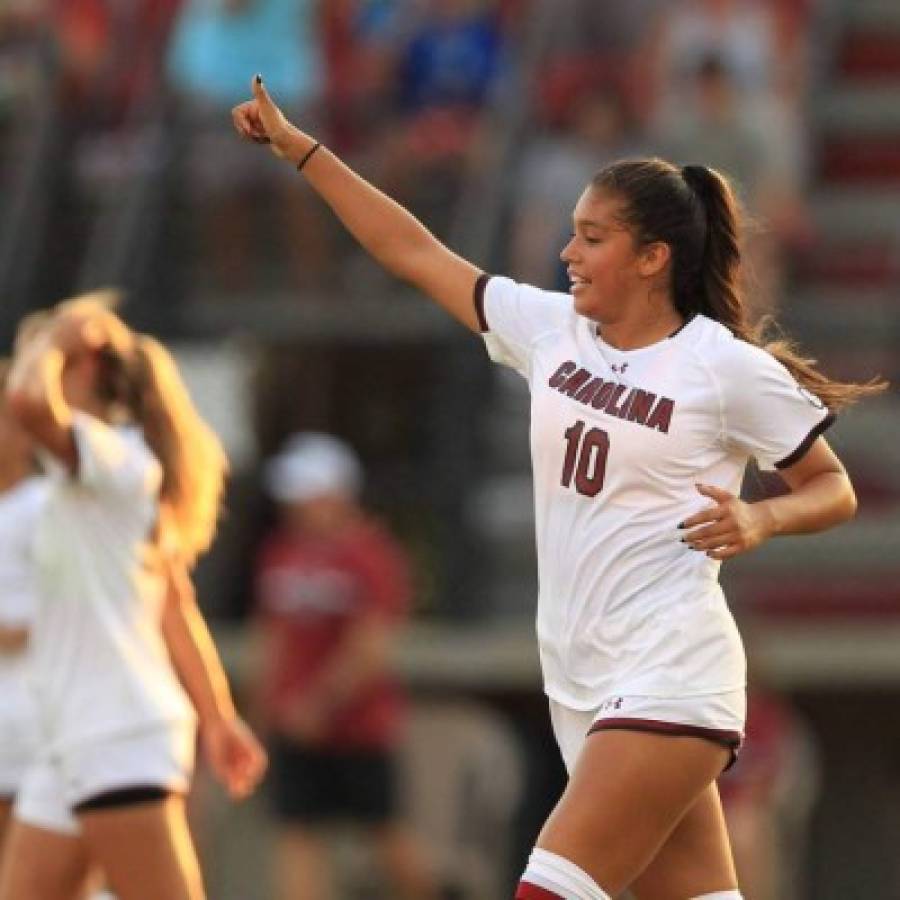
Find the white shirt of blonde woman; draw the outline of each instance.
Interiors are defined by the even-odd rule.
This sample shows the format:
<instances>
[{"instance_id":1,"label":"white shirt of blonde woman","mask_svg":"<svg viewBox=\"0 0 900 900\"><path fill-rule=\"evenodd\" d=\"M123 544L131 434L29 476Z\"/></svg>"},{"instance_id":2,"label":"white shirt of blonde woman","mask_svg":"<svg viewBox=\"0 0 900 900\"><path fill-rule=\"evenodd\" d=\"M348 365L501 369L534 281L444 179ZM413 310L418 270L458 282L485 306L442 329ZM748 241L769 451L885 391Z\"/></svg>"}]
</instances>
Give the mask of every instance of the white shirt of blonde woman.
<instances>
[{"instance_id":1,"label":"white shirt of blonde woman","mask_svg":"<svg viewBox=\"0 0 900 900\"><path fill-rule=\"evenodd\" d=\"M50 750L62 751L75 744L193 719L194 711L170 663L159 625L166 591L163 579L148 564L148 540L157 518L161 468L137 428L113 428L88 415L76 413L74 423L79 472L72 476L55 459L44 459L52 483L37 531L35 547L38 569L38 601L32 645L33 673L43 725L50 738Z\"/></svg>"},{"instance_id":2,"label":"white shirt of blonde woman","mask_svg":"<svg viewBox=\"0 0 900 900\"><path fill-rule=\"evenodd\" d=\"M495 276L477 294L487 350L494 360L512 367L527 379L531 393L530 441L533 467L539 591L537 629L545 689L551 698L573 709L596 709L612 696L693 697L739 690L745 683L745 659L740 639L718 583L719 563L681 542L678 523L712 502L697 492L696 483L715 485L737 495L748 460L754 456L764 469L791 464L833 419L821 400L799 387L788 371L767 352L734 338L724 326L698 315L672 336L644 348L621 352L601 340L595 323L575 313L570 295L547 292Z\"/></svg>"},{"instance_id":3,"label":"white shirt of blonde woman","mask_svg":"<svg viewBox=\"0 0 900 900\"><path fill-rule=\"evenodd\" d=\"M47 484L42 478L27 478L0 495L0 626L11 628L31 628L35 610L35 595L33 545L36 523L45 499ZM16 792L23 774L41 742L36 709L27 677L28 647L11 655L0 654L0 797L11 796Z\"/></svg>"}]
</instances>

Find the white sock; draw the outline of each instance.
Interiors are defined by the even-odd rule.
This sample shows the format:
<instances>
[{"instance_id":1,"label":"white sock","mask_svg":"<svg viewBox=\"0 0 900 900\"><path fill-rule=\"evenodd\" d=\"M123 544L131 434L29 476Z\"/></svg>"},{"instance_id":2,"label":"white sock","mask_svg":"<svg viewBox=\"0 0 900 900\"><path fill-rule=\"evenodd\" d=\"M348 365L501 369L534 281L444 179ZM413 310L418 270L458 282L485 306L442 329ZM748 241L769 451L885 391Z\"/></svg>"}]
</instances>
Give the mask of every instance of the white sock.
<instances>
[{"instance_id":1,"label":"white sock","mask_svg":"<svg viewBox=\"0 0 900 900\"><path fill-rule=\"evenodd\" d=\"M731 890L727 891L723 891L706 894L692 898L692 900L743 900L742 894L737 890Z\"/></svg>"},{"instance_id":2,"label":"white sock","mask_svg":"<svg viewBox=\"0 0 900 900\"><path fill-rule=\"evenodd\" d=\"M522 881L549 890L564 900L612 900L589 875L572 862L558 855L535 847L530 856Z\"/></svg>"}]
</instances>

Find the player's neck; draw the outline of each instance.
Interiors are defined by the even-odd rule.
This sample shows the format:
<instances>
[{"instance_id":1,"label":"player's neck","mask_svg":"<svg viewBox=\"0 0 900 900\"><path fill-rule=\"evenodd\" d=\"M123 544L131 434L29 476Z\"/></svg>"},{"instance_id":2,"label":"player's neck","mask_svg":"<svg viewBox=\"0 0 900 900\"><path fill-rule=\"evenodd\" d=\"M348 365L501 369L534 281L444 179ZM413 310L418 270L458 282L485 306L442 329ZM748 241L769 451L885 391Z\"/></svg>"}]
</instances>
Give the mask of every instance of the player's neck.
<instances>
[{"instance_id":1,"label":"player's neck","mask_svg":"<svg viewBox=\"0 0 900 900\"><path fill-rule=\"evenodd\" d=\"M616 322L598 324L597 331L606 344L623 351L638 349L649 346L665 339L684 325L684 318L675 308L668 304L663 307L648 306L622 318Z\"/></svg>"}]
</instances>

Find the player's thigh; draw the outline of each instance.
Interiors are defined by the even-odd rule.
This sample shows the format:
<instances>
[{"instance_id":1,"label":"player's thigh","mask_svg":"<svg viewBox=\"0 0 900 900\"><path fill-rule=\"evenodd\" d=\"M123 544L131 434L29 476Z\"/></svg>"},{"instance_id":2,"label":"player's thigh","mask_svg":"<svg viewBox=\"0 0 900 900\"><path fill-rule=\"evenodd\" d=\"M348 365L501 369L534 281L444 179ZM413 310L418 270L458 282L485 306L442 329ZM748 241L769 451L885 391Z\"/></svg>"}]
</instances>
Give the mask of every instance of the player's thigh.
<instances>
[{"instance_id":1,"label":"player's thigh","mask_svg":"<svg viewBox=\"0 0 900 900\"><path fill-rule=\"evenodd\" d=\"M729 750L703 738L664 735L628 730L608 730L595 733L587 738L562 797L542 830L536 846L567 858L588 873L609 895L617 896L649 865L682 817L720 773L728 759Z\"/></svg>"},{"instance_id":2,"label":"player's thigh","mask_svg":"<svg viewBox=\"0 0 900 900\"><path fill-rule=\"evenodd\" d=\"M186 820L184 799L178 794L165 799L96 809L79 813L79 819L90 853L104 869L110 887L119 900L203 900L204 894L198 861Z\"/></svg>"},{"instance_id":3,"label":"player's thigh","mask_svg":"<svg viewBox=\"0 0 900 900\"><path fill-rule=\"evenodd\" d=\"M82 897L89 866L88 857L84 843L79 836L58 833L25 823L13 817L9 826L0 860L0 900L75 900Z\"/></svg>"},{"instance_id":4,"label":"player's thigh","mask_svg":"<svg viewBox=\"0 0 900 900\"><path fill-rule=\"evenodd\" d=\"M716 785L711 783L680 820L652 861L630 887L635 900L680 900L737 888L737 879L728 834Z\"/></svg>"}]
</instances>

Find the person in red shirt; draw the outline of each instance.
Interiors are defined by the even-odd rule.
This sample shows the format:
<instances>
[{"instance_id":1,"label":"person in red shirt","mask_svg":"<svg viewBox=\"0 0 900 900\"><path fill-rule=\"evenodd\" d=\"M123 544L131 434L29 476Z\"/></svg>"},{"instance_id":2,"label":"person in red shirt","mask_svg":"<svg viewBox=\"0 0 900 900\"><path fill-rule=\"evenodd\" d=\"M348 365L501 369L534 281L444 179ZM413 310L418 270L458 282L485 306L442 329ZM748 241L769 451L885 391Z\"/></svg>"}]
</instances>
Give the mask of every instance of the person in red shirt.
<instances>
[{"instance_id":1,"label":"person in red shirt","mask_svg":"<svg viewBox=\"0 0 900 900\"><path fill-rule=\"evenodd\" d=\"M408 564L395 540L365 513L358 500L363 471L349 446L329 435L309 432L293 435L265 470L267 490L279 506L279 524L262 545L256 575L256 612L263 645L258 705L271 743L273 809L280 826L275 877L279 900L319 900L334 894L324 827L338 820L358 824L372 841L379 862L401 897L428 898L436 895L420 849L397 816L395 754L403 723L404 699L401 687L389 670L390 641L407 613L410 596Z\"/></svg>"}]
</instances>

